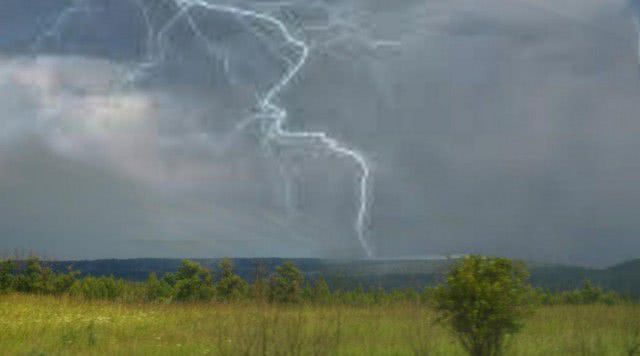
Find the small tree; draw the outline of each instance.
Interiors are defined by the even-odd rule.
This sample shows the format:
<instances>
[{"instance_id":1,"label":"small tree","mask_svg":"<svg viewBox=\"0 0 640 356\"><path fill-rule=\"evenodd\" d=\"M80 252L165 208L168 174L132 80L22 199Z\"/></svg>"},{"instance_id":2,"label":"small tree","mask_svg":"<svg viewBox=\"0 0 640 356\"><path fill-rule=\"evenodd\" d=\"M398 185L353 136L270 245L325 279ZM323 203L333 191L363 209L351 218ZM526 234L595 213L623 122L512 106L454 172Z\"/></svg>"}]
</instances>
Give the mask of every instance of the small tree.
<instances>
[{"instance_id":1,"label":"small tree","mask_svg":"<svg viewBox=\"0 0 640 356\"><path fill-rule=\"evenodd\" d=\"M269 300L272 302L287 303L298 303L301 301L304 278L299 269L292 262L286 262L277 268L270 281L269 296Z\"/></svg>"},{"instance_id":2,"label":"small tree","mask_svg":"<svg viewBox=\"0 0 640 356\"><path fill-rule=\"evenodd\" d=\"M13 290L14 288L15 275L14 275L16 267L15 263L9 260L0 261L0 293L5 293Z\"/></svg>"},{"instance_id":3,"label":"small tree","mask_svg":"<svg viewBox=\"0 0 640 356\"><path fill-rule=\"evenodd\" d=\"M81 272L73 270L73 267L69 266L66 273L60 273L56 274L53 284L53 294L59 295L68 292L71 288L77 279Z\"/></svg>"},{"instance_id":4,"label":"small tree","mask_svg":"<svg viewBox=\"0 0 640 356\"><path fill-rule=\"evenodd\" d=\"M226 258L221 261L219 265L221 276L216 289L218 298L223 301L232 301L240 299L247 295L248 285L242 278L233 272L233 263L230 259Z\"/></svg>"},{"instance_id":5,"label":"small tree","mask_svg":"<svg viewBox=\"0 0 640 356\"><path fill-rule=\"evenodd\" d=\"M326 282L323 278L319 278L319 279L315 281L312 291L313 299L314 302L322 304L328 304L331 300L331 292Z\"/></svg>"},{"instance_id":6,"label":"small tree","mask_svg":"<svg viewBox=\"0 0 640 356\"><path fill-rule=\"evenodd\" d=\"M46 267L42 266L39 259L35 257L32 257L27 260L25 268L15 277L15 287L16 291L24 293L33 293L44 294L53 288L50 285L53 277L51 271Z\"/></svg>"},{"instance_id":7,"label":"small tree","mask_svg":"<svg viewBox=\"0 0 640 356\"><path fill-rule=\"evenodd\" d=\"M209 300L214 296L213 278L210 272L195 262L187 260L183 260L175 276L175 284L174 288L175 292L175 299L179 301Z\"/></svg>"},{"instance_id":8,"label":"small tree","mask_svg":"<svg viewBox=\"0 0 640 356\"><path fill-rule=\"evenodd\" d=\"M469 256L453 266L446 279L446 284L435 289L433 297L434 305L441 320L449 323L453 332L467 352L473 356L494 356L502 354L506 335L517 332L521 327L522 320L530 312L530 288L526 282L528 274L523 264L502 258L488 258L477 256Z\"/></svg>"},{"instance_id":9,"label":"small tree","mask_svg":"<svg viewBox=\"0 0 640 356\"><path fill-rule=\"evenodd\" d=\"M254 281L250 288L250 294L254 301L261 303L265 302L268 298L268 285L267 281L265 277L266 273L266 266L262 263L257 263L255 266L255 270Z\"/></svg>"},{"instance_id":10,"label":"small tree","mask_svg":"<svg viewBox=\"0 0 640 356\"><path fill-rule=\"evenodd\" d=\"M88 276L77 280L76 280L69 290L69 294L74 297L79 297L91 300L115 300L123 297L126 290L126 283L124 280L118 279L112 276L104 276L98 277Z\"/></svg>"},{"instance_id":11,"label":"small tree","mask_svg":"<svg viewBox=\"0 0 640 356\"><path fill-rule=\"evenodd\" d=\"M164 280L159 280L156 274L152 272L149 276L145 284L145 299L150 302L160 301L170 299L173 290L171 286Z\"/></svg>"}]
</instances>

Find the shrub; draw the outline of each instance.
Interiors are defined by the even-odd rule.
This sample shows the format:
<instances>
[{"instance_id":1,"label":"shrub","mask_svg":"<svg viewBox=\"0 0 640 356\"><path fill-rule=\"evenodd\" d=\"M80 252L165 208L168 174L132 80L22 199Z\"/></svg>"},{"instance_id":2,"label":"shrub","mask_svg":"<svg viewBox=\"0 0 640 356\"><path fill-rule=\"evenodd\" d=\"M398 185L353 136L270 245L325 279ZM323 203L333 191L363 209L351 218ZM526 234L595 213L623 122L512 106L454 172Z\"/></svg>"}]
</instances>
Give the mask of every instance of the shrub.
<instances>
[{"instance_id":1,"label":"shrub","mask_svg":"<svg viewBox=\"0 0 640 356\"><path fill-rule=\"evenodd\" d=\"M76 280L69 290L69 294L76 297L80 297L92 300L115 300L124 296L127 288L127 282L110 277L93 277L89 276L79 280Z\"/></svg>"},{"instance_id":2,"label":"shrub","mask_svg":"<svg viewBox=\"0 0 640 356\"><path fill-rule=\"evenodd\" d=\"M249 293L251 298L255 301L261 303L265 302L268 298L268 285L266 280L260 276L257 277L253 284L251 285Z\"/></svg>"},{"instance_id":3,"label":"shrub","mask_svg":"<svg viewBox=\"0 0 640 356\"><path fill-rule=\"evenodd\" d=\"M247 296L248 290L248 284L239 276L233 272L233 264L231 260L226 258L220 262L219 266L221 273L221 277L217 284L216 289L218 298L222 301L233 301L241 299Z\"/></svg>"},{"instance_id":4,"label":"shrub","mask_svg":"<svg viewBox=\"0 0 640 356\"><path fill-rule=\"evenodd\" d=\"M52 293L54 289L53 283L55 276L49 268L42 266L38 258L32 257L26 261L25 269L15 277L15 288L17 292L28 293L45 294Z\"/></svg>"},{"instance_id":5,"label":"shrub","mask_svg":"<svg viewBox=\"0 0 640 356\"><path fill-rule=\"evenodd\" d=\"M6 293L12 291L14 288L15 277L14 275L16 267L15 263L9 260L4 261L0 261L0 293Z\"/></svg>"},{"instance_id":6,"label":"shrub","mask_svg":"<svg viewBox=\"0 0 640 356\"><path fill-rule=\"evenodd\" d=\"M502 258L488 258L477 256L468 256L452 267L446 279L446 284L434 290L433 301L441 321L447 321L455 335L469 354L473 356L493 356L502 354L505 335L517 332L521 327L522 319L530 312L530 288L526 283L528 274L523 264Z\"/></svg>"},{"instance_id":7,"label":"shrub","mask_svg":"<svg viewBox=\"0 0 640 356\"><path fill-rule=\"evenodd\" d=\"M67 273L56 273L46 266L42 266L40 261L33 256L26 261L26 265L22 270L18 271L15 264L10 261L5 261L0 264L0 291L4 291L15 290L22 293L48 294L59 295L68 292L71 287L74 283L79 273L68 267Z\"/></svg>"},{"instance_id":8,"label":"shrub","mask_svg":"<svg viewBox=\"0 0 640 356\"><path fill-rule=\"evenodd\" d=\"M67 269L67 273L61 273L55 274L54 279L52 285L53 288L52 293L58 295L68 292L71 288L79 276L80 272L76 271L70 267Z\"/></svg>"},{"instance_id":9,"label":"shrub","mask_svg":"<svg viewBox=\"0 0 640 356\"><path fill-rule=\"evenodd\" d=\"M173 293L173 289L171 285L164 280L159 280L155 273L151 273L148 278L144 286L144 297L146 301L152 302L157 301L170 300Z\"/></svg>"},{"instance_id":10,"label":"shrub","mask_svg":"<svg viewBox=\"0 0 640 356\"><path fill-rule=\"evenodd\" d=\"M313 302L323 304L328 304L331 300L331 292L325 280L321 278L316 280L313 286L312 293L312 298Z\"/></svg>"},{"instance_id":11,"label":"shrub","mask_svg":"<svg viewBox=\"0 0 640 356\"><path fill-rule=\"evenodd\" d=\"M269 299L271 302L284 303L298 303L301 301L304 278L299 269L292 262L286 262L277 268L270 281L269 292Z\"/></svg>"},{"instance_id":12,"label":"shrub","mask_svg":"<svg viewBox=\"0 0 640 356\"><path fill-rule=\"evenodd\" d=\"M187 302L192 301L203 301L212 299L214 295L213 278L210 272L195 262L187 260L183 260L175 276L174 295L177 301Z\"/></svg>"}]
</instances>

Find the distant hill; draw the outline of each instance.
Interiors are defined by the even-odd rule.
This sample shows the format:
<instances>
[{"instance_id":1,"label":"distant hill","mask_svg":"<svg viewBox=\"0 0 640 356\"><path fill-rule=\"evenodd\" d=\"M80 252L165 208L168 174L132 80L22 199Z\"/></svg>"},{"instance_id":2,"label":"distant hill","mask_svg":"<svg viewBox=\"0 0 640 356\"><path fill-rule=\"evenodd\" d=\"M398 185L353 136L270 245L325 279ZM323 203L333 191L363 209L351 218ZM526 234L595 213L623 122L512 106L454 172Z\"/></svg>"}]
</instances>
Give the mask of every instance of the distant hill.
<instances>
[{"instance_id":1,"label":"distant hill","mask_svg":"<svg viewBox=\"0 0 640 356\"><path fill-rule=\"evenodd\" d=\"M350 289L360 286L366 288L379 286L387 289L413 287L418 288L435 284L443 275L454 259L430 260L426 259L406 260L340 260L306 259L256 258L240 258L234 260L236 272L246 280L253 281L257 275L268 275L279 265L289 260L297 265L309 279L324 278L333 288ZM614 290L620 293L640 296L640 259L625 262L605 269L594 269L581 267L557 265L545 265L530 263L531 281L534 286L558 291L573 289L582 285L584 281L589 280L606 289ZM69 265L87 275L101 276L109 275L130 280L145 280L152 271L159 275L175 271L180 263L181 259L132 259L122 260L112 259L89 261L62 261L48 262L49 267L59 271L66 270ZM219 259L194 259L199 263L215 272Z\"/></svg>"},{"instance_id":2,"label":"distant hill","mask_svg":"<svg viewBox=\"0 0 640 356\"><path fill-rule=\"evenodd\" d=\"M594 269L566 266L539 266L530 268L531 274L531 280L534 285L555 290L563 290L572 289L580 286L585 280L589 280L606 289L614 290L620 293L640 296L640 259L629 261L604 269Z\"/></svg>"}]
</instances>

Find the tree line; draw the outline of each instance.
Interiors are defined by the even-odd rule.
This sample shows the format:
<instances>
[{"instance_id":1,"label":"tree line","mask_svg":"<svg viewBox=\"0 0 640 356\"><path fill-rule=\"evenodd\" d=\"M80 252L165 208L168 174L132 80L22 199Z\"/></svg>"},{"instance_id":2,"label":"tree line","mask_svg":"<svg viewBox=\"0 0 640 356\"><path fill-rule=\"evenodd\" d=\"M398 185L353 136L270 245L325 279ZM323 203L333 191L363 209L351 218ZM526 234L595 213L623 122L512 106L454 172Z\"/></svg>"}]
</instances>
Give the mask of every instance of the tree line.
<instances>
[{"instance_id":1,"label":"tree line","mask_svg":"<svg viewBox=\"0 0 640 356\"><path fill-rule=\"evenodd\" d=\"M206 301L229 302L251 301L271 303L297 304L301 303L363 305L381 305L397 303L429 304L438 288L426 286L422 289L408 288L387 291L381 287L367 289L360 287L348 290L331 289L323 278L312 280L306 279L302 272L291 262L285 262L269 275L257 275L253 283L249 283L234 272L232 259L221 260L215 273L190 260L183 260L176 272L159 276L152 272L145 282L135 282L109 276L82 276L80 272L70 268L63 273L53 271L37 258L33 257L23 261L0 260L0 294L12 292L77 297L93 300L116 300L130 302L189 302ZM529 295L534 302L544 305L569 304L618 304L634 301L611 291L606 291L586 280L582 287L571 291L557 292L530 288Z\"/></svg>"}]
</instances>

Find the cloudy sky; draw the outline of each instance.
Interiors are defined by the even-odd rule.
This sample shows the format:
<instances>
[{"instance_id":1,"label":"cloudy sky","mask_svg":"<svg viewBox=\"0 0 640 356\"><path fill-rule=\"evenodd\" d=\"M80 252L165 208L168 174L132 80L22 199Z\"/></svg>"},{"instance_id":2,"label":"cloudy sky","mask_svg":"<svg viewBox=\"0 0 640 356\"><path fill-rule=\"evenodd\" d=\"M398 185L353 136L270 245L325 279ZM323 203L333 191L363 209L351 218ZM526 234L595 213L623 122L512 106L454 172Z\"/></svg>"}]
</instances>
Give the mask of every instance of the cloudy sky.
<instances>
[{"instance_id":1,"label":"cloudy sky","mask_svg":"<svg viewBox=\"0 0 640 356\"><path fill-rule=\"evenodd\" d=\"M235 0L223 3L273 15L311 47L309 60L276 101L288 111L290 131L323 131L367 156L372 170L367 239L381 258L481 252L541 261L601 266L640 256L640 137L640 79L637 35L633 17L640 5L622 0L361 0L268 2ZM170 0L88 0L74 2L58 0L3 0L0 9L0 254L27 250L52 258L269 256L322 257L364 257L353 226L358 207L358 166L315 145L280 144L267 141L259 122L246 120L256 115L257 103L300 55L274 27L258 21L200 9L189 11L190 17L173 17L178 10ZM169 31L161 29L173 20Z\"/></svg>"}]
</instances>

